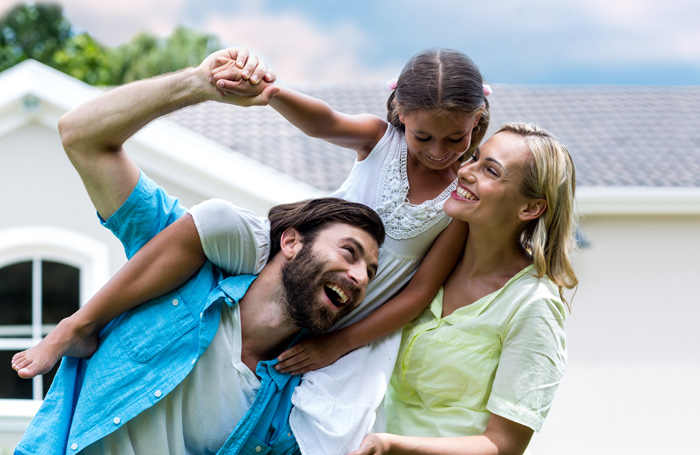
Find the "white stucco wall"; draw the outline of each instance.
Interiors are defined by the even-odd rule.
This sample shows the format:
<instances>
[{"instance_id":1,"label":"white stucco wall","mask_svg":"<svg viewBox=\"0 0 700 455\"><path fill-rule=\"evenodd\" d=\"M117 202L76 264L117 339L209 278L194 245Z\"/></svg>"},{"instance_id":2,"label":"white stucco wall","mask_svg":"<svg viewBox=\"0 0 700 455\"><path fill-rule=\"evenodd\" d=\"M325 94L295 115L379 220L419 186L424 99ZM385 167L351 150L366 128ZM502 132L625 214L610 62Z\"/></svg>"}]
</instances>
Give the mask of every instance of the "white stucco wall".
<instances>
[{"instance_id":1,"label":"white stucco wall","mask_svg":"<svg viewBox=\"0 0 700 455\"><path fill-rule=\"evenodd\" d=\"M588 455L627 454L644 455L671 454L678 455L699 453L696 441L697 411L700 407L700 332L696 326L700 316L700 298L695 288L698 279L700 250L700 215L668 216L605 216L587 216L583 221L583 231L591 246L581 251L575 262L581 285L573 301L573 313L567 321L569 366L549 417L541 433L534 437L531 448L534 455Z\"/></svg>"}]
</instances>

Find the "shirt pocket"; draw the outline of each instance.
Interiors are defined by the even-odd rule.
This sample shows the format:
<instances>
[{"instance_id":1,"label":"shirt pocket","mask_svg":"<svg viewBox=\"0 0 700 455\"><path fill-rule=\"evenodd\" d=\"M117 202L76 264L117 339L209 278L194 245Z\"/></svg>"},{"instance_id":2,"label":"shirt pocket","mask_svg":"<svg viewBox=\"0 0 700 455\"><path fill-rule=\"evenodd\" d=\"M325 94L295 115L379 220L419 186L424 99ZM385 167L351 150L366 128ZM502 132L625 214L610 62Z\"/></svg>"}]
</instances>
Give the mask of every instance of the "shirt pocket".
<instances>
[{"instance_id":1,"label":"shirt pocket","mask_svg":"<svg viewBox=\"0 0 700 455\"><path fill-rule=\"evenodd\" d=\"M450 406L477 407L486 401L491 389L492 379L500 357L500 341L497 336L489 337L464 332L447 326L435 330L427 344L421 365L417 365L416 391L428 407Z\"/></svg>"},{"instance_id":2,"label":"shirt pocket","mask_svg":"<svg viewBox=\"0 0 700 455\"><path fill-rule=\"evenodd\" d=\"M132 360L143 363L148 361L173 343L197 325L198 321L190 312L177 290L140 305L124 314L114 330L119 339L121 346Z\"/></svg>"}]
</instances>

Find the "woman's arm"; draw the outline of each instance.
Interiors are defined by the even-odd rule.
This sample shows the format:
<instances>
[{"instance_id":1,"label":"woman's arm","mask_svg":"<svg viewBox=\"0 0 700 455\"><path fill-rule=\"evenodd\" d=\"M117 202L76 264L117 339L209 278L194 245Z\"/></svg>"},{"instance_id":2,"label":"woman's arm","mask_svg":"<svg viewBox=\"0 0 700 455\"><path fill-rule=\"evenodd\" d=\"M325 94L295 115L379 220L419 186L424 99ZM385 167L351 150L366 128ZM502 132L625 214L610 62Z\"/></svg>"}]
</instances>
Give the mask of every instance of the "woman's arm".
<instances>
[{"instance_id":1,"label":"woman's arm","mask_svg":"<svg viewBox=\"0 0 700 455\"><path fill-rule=\"evenodd\" d=\"M279 362L276 368L280 371L295 374L300 374L329 365L347 353L398 329L418 316L425 309L449 275L461 256L468 233L468 224L454 219L447 228L439 235L424 258L416 273L405 289L374 312L356 323L337 331L303 341L284 352L278 358Z\"/></svg>"},{"instance_id":2,"label":"woman's arm","mask_svg":"<svg viewBox=\"0 0 700 455\"><path fill-rule=\"evenodd\" d=\"M458 437L417 437L388 434L369 434L363 441L359 449L352 452L348 455L433 455L521 455L526 449L534 432L532 429L494 414L490 418L485 431L482 435Z\"/></svg>"}]
</instances>

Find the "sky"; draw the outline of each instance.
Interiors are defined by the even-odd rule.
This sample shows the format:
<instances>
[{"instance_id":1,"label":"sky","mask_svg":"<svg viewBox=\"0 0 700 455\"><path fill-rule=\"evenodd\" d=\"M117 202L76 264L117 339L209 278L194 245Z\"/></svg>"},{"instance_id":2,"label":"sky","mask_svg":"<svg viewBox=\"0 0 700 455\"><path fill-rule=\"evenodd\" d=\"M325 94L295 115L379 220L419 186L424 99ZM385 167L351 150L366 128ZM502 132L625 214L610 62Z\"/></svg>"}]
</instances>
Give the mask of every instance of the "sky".
<instances>
[{"instance_id":1,"label":"sky","mask_svg":"<svg viewBox=\"0 0 700 455\"><path fill-rule=\"evenodd\" d=\"M398 75L403 64L412 54L425 48L446 47L461 50L474 59L486 80L493 83L554 84L700 85L700 0L453 0L362 0L344 1L322 0L124 0L103 2L92 0L60 0L65 15L77 31L86 31L103 44L114 46L127 42L142 29L166 37L178 25L217 35L224 46L247 46L267 61L276 72L280 81L307 82L385 81ZM17 0L0 0L0 15L16 4Z\"/></svg>"}]
</instances>

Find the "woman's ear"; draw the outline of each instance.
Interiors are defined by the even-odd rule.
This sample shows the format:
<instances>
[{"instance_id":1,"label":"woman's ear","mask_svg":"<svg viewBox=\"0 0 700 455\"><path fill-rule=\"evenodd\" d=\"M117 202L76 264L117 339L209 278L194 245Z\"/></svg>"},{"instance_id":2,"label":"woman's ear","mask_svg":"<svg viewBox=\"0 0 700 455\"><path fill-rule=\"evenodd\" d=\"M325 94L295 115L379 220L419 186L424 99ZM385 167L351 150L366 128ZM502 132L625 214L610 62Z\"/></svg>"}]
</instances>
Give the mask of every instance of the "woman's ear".
<instances>
[{"instance_id":1,"label":"woman's ear","mask_svg":"<svg viewBox=\"0 0 700 455\"><path fill-rule=\"evenodd\" d=\"M539 218L543 214L547 207L547 203L545 199L531 199L521 210L519 214L519 218L524 221L527 221Z\"/></svg>"},{"instance_id":2,"label":"woman's ear","mask_svg":"<svg viewBox=\"0 0 700 455\"><path fill-rule=\"evenodd\" d=\"M286 259L293 259L296 255L301 249L303 245L301 240L301 234L294 228L287 228L282 234L280 240L280 250Z\"/></svg>"}]
</instances>

